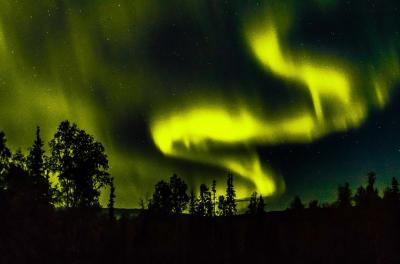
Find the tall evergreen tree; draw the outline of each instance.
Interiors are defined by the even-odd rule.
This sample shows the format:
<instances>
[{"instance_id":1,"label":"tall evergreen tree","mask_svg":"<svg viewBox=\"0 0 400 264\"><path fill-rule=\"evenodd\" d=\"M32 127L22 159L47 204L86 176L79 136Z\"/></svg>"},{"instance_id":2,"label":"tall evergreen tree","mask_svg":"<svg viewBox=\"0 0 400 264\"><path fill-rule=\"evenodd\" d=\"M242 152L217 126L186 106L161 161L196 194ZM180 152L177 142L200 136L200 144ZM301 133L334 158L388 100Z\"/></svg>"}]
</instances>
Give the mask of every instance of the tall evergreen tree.
<instances>
[{"instance_id":1,"label":"tall evergreen tree","mask_svg":"<svg viewBox=\"0 0 400 264\"><path fill-rule=\"evenodd\" d=\"M349 183L346 182L344 186L339 185L338 190L337 206L340 208L349 208L353 205L351 203L352 199L352 195L351 190L349 186Z\"/></svg>"},{"instance_id":2,"label":"tall evergreen tree","mask_svg":"<svg viewBox=\"0 0 400 264\"><path fill-rule=\"evenodd\" d=\"M206 216L212 216L212 205L211 194L208 187L204 184L201 184L200 187L200 196L197 205L197 215Z\"/></svg>"},{"instance_id":3,"label":"tall evergreen tree","mask_svg":"<svg viewBox=\"0 0 400 264\"><path fill-rule=\"evenodd\" d=\"M15 154L13 154L11 159L6 177L7 189L7 199L13 209L25 209L34 206L35 192L33 185L32 179L29 175L27 169L26 162L26 158L21 151L22 150L17 150Z\"/></svg>"},{"instance_id":4,"label":"tall evergreen tree","mask_svg":"<svg viewBox=\"0 0 400 264\"><path fill-rule=\"evenodd\" d=\"M356 203L356 206L360 207L369 208L378 206L381 200L381 199L378 194L378 190L374 187L376 180L376 173L372 171L367 174L367 185L365 188L361 186L358 188L355 196L354 199Z\"/></svg>"},{"instance_id":5,"label":"tall evergreen tree","mask_svg":"<svg viewBox=\"0 0 400 264\"><path fill-rule=\"evenodd\" d=\"M368 184L366 188L366 197L367 201L366 201L368 206L377 206L380 200L381 200L378 194L378 192L377 188L374 187L374 185L376 181L376 173L372 171L368 173Z\"/></svg>"},{"instance_id":6,"label":"tall evergreen tree","mask_svg":"<svg viewBox=\"0 0 400 264\"><path fill-rule=\"evenodd\" d=\"M395 208L399 208L400 206L400 197L399 184L396 178L394 176L392 179L391 186L385 190L383 200L386 207Z\"/></svg>"},{"instance_id":7,"label":"tall evergreen tree","mask_svg":"<svg viewBox=\"0 0 400 264\"><path fill-rule=\"evenodd\" d=\"M6 144L7 141L4 132L0 131L0 191L5 189L7 188L6 179L11 159L11 153Z\"/></svg>"},{"instance_id":8,"label":"tall evergreen tree","mask_svg":"<svg viewBox=\"0 0 400 264\"><path fill-rule=\"evenodd\" d=\"M155 185L155 190L153 194L152 198L149 202L149 211L153 213L166 215L167 214L171 214L173 205L171 199L171 189L168 182L162 180Z\"/></svg>"},{"instance_id":9,"label":"tall evergreen tree","mask_svg":"<svg viewBox=\"0 0 400 264\"><path fill-rule=\"evenodd\" d=\"M221 216L226 216L226 200L224 196L222 195L220 195L218 199L218 215Z\"/></svg>"},{"instance_id":10,"label":"tall evergreen tree","mask_svg":"<svg viewBox=\"0 0 400 264\"><path fill-rule=\"evenodd\" d=\"M248 207L247 214L253 215L257 214L258 201L257 200L257 192L253 192L250 198Z\"/></svg>"},{"instance_id":11,"label":"tall evergreen tree","mask_svg":"<svg viewBox=\"0 0 400 264\"><path fill-rule=\"evenodd\" d=\"M115 192L114 179L113 176L110 180L110 190L108 206L109 212L109 216L110 220L114 220L115 218L115 209L114 211L115 197L116 197Z\"/></svg>"},{"instance_id":12,"label":"tall evergreen tree","mask_svg":"<svg viewBox=\"0 0 400 264\"><path fill-rule=\"evenodd\" d=\"M236 199L236 194L233 183L233 175L230 173L227 178L227 186L226 193L225 208L226 212L225 215L227 216L231 216L236 215L237 211L236 206L236 202L235 197Z\"/></svg>"},{"instance_id":13,"label":"tall evergreen tree","mask_svg":"<svg viewBox=\"0 0 400 264\"><path fill-rule=\"evenodd\" d=\"M193 189L190 193L189 200L189 212L191 215L195 215L196 213L197 204L195 195L194 194Z\"/></svg>"},{"instance_id":14,"label":"tall evergreen tree","mask_svg":"<svg viewBox=\"0 0 400 264\"><path fill-rule=\"evenodd\" d=\"M27 166L30 173L33 178L37 181L37 178L43 176L44 172L44 156L45 150L44 152L43 147L44 145L40 136L40 129L41 128L37 127L36 132L36 137L34 141L33 145L30 149L29 154L27 158Z\"/></svg>"},{"instance_id":15,"label":"tall evergreen tree","mask_svg":"<svg viewBox=\"0 0 400 264\"><path fill-rule=\"evenodd\" d=\"M355 205L358 207L364 207L366 203L365 201L366 199L366 191L364 187L363 186L359 186L357 189L356 194L354 196Z\"/></svg>"},{"instance_id":16,"label":"tall evergreen tree","mask_svg":"<svg viewBox=\"0 0 400 264\"><path fill-rule=\"evenodd\" d=\"M308 208L312 210L314 210L320 208L320 206L318 200L311 200L309 203Z\"/></svg>"},{"instance_id":17,"label":"tall evergreen tree","mask_svg":"<svg viewBox=\"0 0 400 264\"><path fill-rule=\"evenodd\" d=\"M211 188L212 194L212 204L213 212L213 216L216 216L216 205L217 207L216 202L216 180L213 180L212 185L212 190Z\"/></svg>"},{"instance_id":18,"label":"tall evergreen tree","mask_svg":"<svg viewBox=\"0 0 400 264\"><path fill-rule=\"evenodd\" d=\"M52 202L52 192L47 171L45 169L45 159L43 147L43 142L40 136L40 129L41 128L37 127L36 132L36 137L27 157L27 163L26 161L28 171L31 177L33 182L33 186L36 192L35 198L36 202L47 205Z\"/></svg>"},{"instance_id":19,"label":"tall evergreen tree","mask_svg":"<svg viewBox=\"0 0 400 264\"><path fill-rule=\"evenodd\" d=\"M171 189L171 197L172 209L172 213L179 214L183 212L186 208L186 206L189 200L189 198L186 192L187 190L187 184L175 174L172 174L174 175L170 178L170 182L169 185Z\"/></svg>"},{"instance_id":20,"label":"tall evergreen tree","mask_svg":"<svg viewBox=\"0 0 400 264\"><path fill-rule=\"evenodd\" d=\"M297 211L302 210L304 209L304 205L301 200L299 196L296 195L293 201L292 201L290 205L290 209L295 210Z\"/></svg>"},{"instance_id":21,"label":"tall evergreen tree","mask_svg":"<svg viewBox=\"0 0 400 264\"><path fill-rule=\"evenodd\" d=\"M265 214L265 206L266 206L263 198L262 195L260 195L258 200L257 207L257 214L259 215L261 215Z\"/></svg>"}]
</instances>

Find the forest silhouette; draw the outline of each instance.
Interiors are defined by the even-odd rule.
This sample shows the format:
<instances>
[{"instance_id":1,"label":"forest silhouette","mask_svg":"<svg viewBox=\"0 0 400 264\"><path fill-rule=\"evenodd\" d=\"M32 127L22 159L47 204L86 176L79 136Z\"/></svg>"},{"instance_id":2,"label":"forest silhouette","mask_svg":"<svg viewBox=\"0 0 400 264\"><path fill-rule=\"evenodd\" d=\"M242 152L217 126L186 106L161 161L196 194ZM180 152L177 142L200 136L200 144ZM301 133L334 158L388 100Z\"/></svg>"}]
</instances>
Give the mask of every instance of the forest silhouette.
<instances>
[{"instance_id":1,"label":"forest silhouette","mask_svg":"<svg viewBox=\"0 0 400 264\"><path fill-rule=\"evenodd\" d=\"M338 186L336 201L322 204L317 200L311 200L306 207L299 196L295 196L288 209L280 212L267 212L268 206L263 197L255 192L249 197L246 211L239 215L233 173L228 173L226 181L226 191L224 195L217 195L217 182L213 180L211 186L202 183L197 190L189 190L188 185L175 173L167 180L161 180L155 185L152 197L140 201L141 209L133 216L125 211L115 208L116 190L113 177L108 173L109 165L103 145L83 130L68 121L62 121L49 143L48 154L44 149L44 144L37 126L35 140L25 156L20 149L14 153L8 148L5 134L0 131L0 263L212 263L396 263L400 263L399 225L400 221L400 193L398 181L394 176L389 186L385 188L381 197L375 185L377 176L375 172L369 172L366 176L366 184L357 188L354 194L347 182ZM102 208L99 201L100 193L108 189L109 196L107 208Z\"/></svg>"}]
</instances>

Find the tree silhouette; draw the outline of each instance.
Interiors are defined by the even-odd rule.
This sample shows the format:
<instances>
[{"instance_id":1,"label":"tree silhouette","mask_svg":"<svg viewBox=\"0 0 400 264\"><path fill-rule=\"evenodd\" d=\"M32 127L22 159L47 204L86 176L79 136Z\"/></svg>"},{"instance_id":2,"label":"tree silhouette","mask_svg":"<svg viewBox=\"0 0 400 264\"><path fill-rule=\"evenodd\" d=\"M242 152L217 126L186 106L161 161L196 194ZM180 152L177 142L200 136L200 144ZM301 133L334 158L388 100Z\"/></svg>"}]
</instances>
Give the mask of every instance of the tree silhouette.
<instances>
[{"instance_id":1,"label":"tree silhouette","mask_svg":"<svg viewBox=\"0 0 400 264\"><path fill-rule=\"evenodd\" d=\"M383 200L386 207L393 208L399 208L400 206L400 197L399 184L396 178L394 176L392 179L391 185L390 187L385 189Z\"/></svg>"},{"instance_id":2,"label":"tree silhouette","mask_svg":"<svg viewBox=\"0 0 400 264\"><path fill-rule=\"evenodd\" d=\"M170 178L170 181L169 185L171 189L171 193L172 213L179 214L186 209L186 206L189 200L189 198L186 192L187 191L187 187L186 183L175 174L172 174L174 175Z\"/></svg>"},{"instance_id":3,"label":"tree silhouette","mask_svg":"<svg viewBox=\"0 0 400 264\"><path fill-rule=\"evenodd\" d=\"M114 220L115 218L115 212L114 208L115 198L116 197L115 194L114 179L113 176L110 180L110 190L108 206L109 212L109 216L110 220Z\"/></svg>"},{"instance_id":4,"label":"tree silhouette","mask_svg":"<svg viewBox=\"0 0 400 264\"><path fill-rule=\"evenodd\" d=\"M378 194L378 190L374 187L374 185L376 181L376 173L372 171L367 174L368 185L367 183L366 189L365 187L360 186L357 190L356 194L354 198L356 205L356 206L361 207L367 208L374 207L378 206L381 199Z\"/></svg>"},{"instance_id":5,"label":"tree silhouette","mask_svg":"<svg viewBox=\"0 0 400 264\"><path fill-rule=\"evenodd\" d=\"M247 214L252 215L263 215L265 212L265 203L263 198L261 194L258 198L257 196L257 192L253 192L250 198L248 208L246 212Z\"/></svg>"},{"instance_id":6,"label":"tree silhouette","mask_svg":"<svg viewBox=\"0 0 400 264\"><path fill-rule=\"evenodd\" d=\"M213 180L212 185L211 192L212 190L212 204L213 212L213 216L216 216L216 180Z\"/></svg>"},{"instance_id":7,"label":"tree silhouette","mask_svg":"<svg viewBox=\"0 0 400 264\"><path fill-rule=\"evenodd\" d=\"M16 209L26 208L30 208L34 205L35 193L35 189L31 187L33 187L33 182L27 170L26 161L26 157L22 154L21 150L17 150L15 154L13 154L11 159L5 181L6 181L7 185L7 198L8 202L12 207Z\"/></svg>"},{"instance_id":8,"label":"tree silhouette","mask_svg":"<svg viewBox=\"0 0 400 264\"><path fill-rule=\"evenodd\" d=\"M26 161L27 169L29 173L32 178L33 183L33 187L36 191L35 199L39 204L49 205L52 201L52 192L47 172L45 170L45 164L44 160L45 158L44 154L43 145L44 145L40 136L40 129L41 128L37 127L36 132L36 137L32 147L30 148L28 156Z\"/></svg>"},{"instance_id":9,"label":"tree silhouette","mask_svg":"<svg viewBox=\"0 0 400 264\"><path fill-rule=\"evenodd\" d=\"M8 171L10 165L11 153L9 149L7 148L6 143L7 141L4 132L0 131L0 187L3 191L7 188L6 179Z\"/></svg>"},{"instance_id":10,"label":"tree silhouette","mask_svg":"<svg viewBox=\"0 0 400 264\"><path fill-rule=\"evenodd\" d=\"M197 203L196 214L202 216L212 216L212 207L211 192L210 192L208 187L204 184L201 184L200 187L200 195Z\"/></svg>"},{"instance_id":11,"label":"tree silhouette","mask_svg":"<svg viewBox=\"0 0 400 264\"><path fill-rule=\"evenodd\" d=\"M366 203L365 201L366 199L366 191L364 187L363 186L359 186L361 187L358 187L355 195L354 196L355 205L358 207L364 207Z\"/></svg>"},{"instance_id":12,"label":"tree silhouette","mask_svg":"<svg viewBox=\"0 0 400 264\"><path fill-rule=\"evenodd\" d=\"M257 192L253 192L250 198L248 207L247 214L253 215L257 214L258 201L257 200Z\"/></svg>"},{"instance_id":13,"label":"tree silhouette","mask_svg":"<svg viewBox=\"0 0 400 264\"><path fill-rule=\"evenodd\" d=\"M311 200L309 203L308 208L312 210L314 210L320 208L320 206L318 200Z\"/></svg>"},{"instance_id":14,"label":"tree silhouette","mask_svg":"<svg viewBox=\"0 0 400 264\"><path fill-rule=\"evenodd\" d=\"M169 182L161 181L156 184L152 199L149 202L149 208L153 213L166 214L179 214L183 212L186 208L186 206L189 201L189 197L186 192L187 188L187 184L174 173Z\"/></svg>"},{"instance_id":15,"label":"tree silhouette","mask_svg":"<svg viewBox=\"0 0 400 264\"><path fill-rule=\"evenodd\" d=\"M218 215L222 216L226 216L226 200L224 196L222 195L221 194L218 198Z\"/></svg>"},{"instance_id":16,"label":"tree silhouette","mask_svg":"<svg viewBox=\"0 0 400 264\"><path fill-rule=\"evenodd\" d=\"M49 159L49 167L50 171L58 176L59 185L61 192L60 200L64 206L74 208L83 208L98 207L99 203L98 199L100 194L100 189L109 185L110 181L108 170L108 160L101 143L95 141L93 137L89 135L83 130L79 129L75 123L71 125L69 121L62 121L50 144L51 155Z\"/></svg>"},{"instance_id":17,"label":"tree silhouette","mask_svg":"<svg viewBox=\"0 0 400 264\"><path fill-rule=\"evenodd\" d=\"M304 209L304 205L301 200L299 196L296 195L290 205L290 209L295 210L297 211L302 210Z\"/></svg>"},{"instance_id":18,"label":"tree silhouette","mask_svg":"<svg viewBox=\"0 0 400 264\"><path fill-rule=\"evenodd\" d=\"M257 213L258 215L262 215L265 214L265 203L263 198L262 195L260 195L258 200L257 207Z\"/></svg>"},{"instance_id":19,"label":"tree silhouette","mask_svg":"<svg viewBox=\"0 0 400 264\"><path fill-rule=\"evenodd\" d=\"M351 203L352 199L352 195L351 190L349 186L349 183L346 182L344 186L339 185L338 189L337 206L340 208L349 208L353 205Z\"/></svg>"},{"instance_id":20,"label":"tree silhouette","mask_svg":"<svg viewBox=\"0 0 400 264\"><path fill-rule=\"evenodd\" d=\"M189 212L191 215L195 215L196 213L197 203L196 198L194 194L193 189L190 193L189 200Z\"/></svg>"},{"instance_id":21,"label":"tree silhouette","mask_svg":"<svg viewBox=\"0 0 400 264\"><path fill-rule=\"evenodd\" d=\"M155 190L153 194L152 198L149 202L149 209L152 213L161 214L171 214L172 212L172 207L173 207L171 199L171 189L168 183L162 180L155 185Z\"/></svg>"},{"instance_id":22,"label":"tree silhouette","mask_svg":"<svg viewBox=\"0 0 400 264\"><path fill-rule=\"evenodd\" d=\"M234 189L233 180L233 176L230 172L227 177L227 187L226 191L225 210L225 215L227 216L231 216L236 215L237 211L236 207L236 203L235 199L236 197L236 193Z\"/></svg>"}]
</instances>

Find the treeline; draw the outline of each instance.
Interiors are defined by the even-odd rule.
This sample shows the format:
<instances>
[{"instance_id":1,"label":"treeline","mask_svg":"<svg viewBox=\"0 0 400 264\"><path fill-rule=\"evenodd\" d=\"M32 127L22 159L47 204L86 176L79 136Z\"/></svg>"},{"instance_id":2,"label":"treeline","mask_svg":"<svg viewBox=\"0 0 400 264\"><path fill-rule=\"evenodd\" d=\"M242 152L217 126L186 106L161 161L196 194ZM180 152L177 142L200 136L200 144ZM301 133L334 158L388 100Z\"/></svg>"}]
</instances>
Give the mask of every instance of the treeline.
<instances>
[{"instance_id":1,"label":"treeline","mask_svg":"<svg viewBox=\"0 0 400 264\"><path fill-rule=\"evenodd\" d=\"M26 157L20 149L13 154L7 146L4 132L0 132L0 207L19 208L23 209L60 207L69 208L100 208L99 202L100 190L104 187L111 187L109 207L113 207L115 198L113 180L107 171L109 167L107 157L104 151L104 147L91 136L68 121L62 121L59 126L54 136L49 143L49 153L45 153L43 141L40 134L40 127L36 128L36 136L32 146L28 150ZM49 178L57 179L56 183L52 185Z\"/></svg>"},{"instance_id":2,"label":"treeline","mask_svg":"<svg viewBox=\"0 0 400 264\"><path fill-rule=\"evenodd\" d=\"M217 199L216 190L216 181L213 180L211 188L205 184L201 184L199 188L198 196L195 195L193 189L188 195L188 187L186 183L175 174L167 182L163 180L157 183L152 197L145 202L144 199L140 202L142 209L147 209L148 214L169 215L187 213L191 215L211 217L216 216L232 216L237 214L236 192L233 183L233 175L228 173L227 180L226 195L220 195ZM347 181L344 185L339 185L337 191L337 198L335 202L322 204L317 200L311 200L308 204L308 209L314 210L322 208L329 208L348 209L354 207L368 209L384 208L389 209L400 209L400 198L399 183L395 177L392 178L391 186L384 188L383 197L380 196L378 190L375 186L376 180L376 172L369 172L367 175L367 185L358 187L354 195ZM264 215L266 205L263 196L254 192L249 199L245 214L254 215ZM299 196L295 196L289 205L288 210L300 211L307 208Z\"/></svg>"},{"instance_id":3,"label":"treeline","mask_svg":"<svg viewBox=\"0 0 400 264\"><path fill-rule=\"evenodd\" d=\"M377 209L381 208L388 209L400 209L400 198L399 183L395 177L392 178L390 185L384 188L382 197L380 194L378 189L375 185L377 176L375 172L371 171L367 173L366 186L359 186L356 190L354 194L347 182L343 185L339 185L337 189L337 198L334 202L321 204L316 200L309 201L308 209L329 208L348 209L353 207L365 209ZM289 209L300 210L305 208L305 206L302 202L299 196L296 196L290 205Z\"/></svg>"},{"instance_id":4,"label":"treeline","mask_svg":"<svg viewBox=\"0 0 400 264\"><path fill-rule=\"evenodd\" d=\"M147 208L145 208L145 202L141 200L142 209L148 209L147 212L151 214L165 215L172 214L180 214L184 212L197 216L232 216L237 214L236 194L233 183L233 175L228 173L227 180L226 195L220 195L217 199L216 184L216 180L212 182L211 188L205 184L201 184L199 188L199 193L197 197L192 189L189 196L187 192L188 187L186 183L175 174L167 182L162 180L155 185L155 190L151 198L147 202Z\"/></svg>"},{"instance_id":5,"label":"treeline","mask_svg":"<svg viewBox=\"0 0 400 264\"><path fill-rule=\"evenodd\" d=\"M40 128L37 127L35 140L25 156L20 149L13 154L7 146L4 132L0 132L0 208L61 208L88 209L100 208L99 197L102 188L110 188L108 205L110 218L114 220L115 188L113 179L108 172L109 166L103 145L95 140L92 136L68 121L62 121L48 145L48 154L44 149L44 144L40 134ZM210 186L201 183L197 192L193 189L188 193L188 185L175 174L167 181L161 180L155 186L154 192L149 200L141 200L141 206L145 213L153 215L167 215L186 214L209 217L222 216L233 216L238 214L236 193L233 181L233 174L227 174L225 195L217 195L217 184L215 179ZM337 198L334 202L321 204L316 200L309 201L308 209L329 208L376 208L380 207L400 209L400 193L397 179L393 178L390 186L385 188L381 198L375 184L377 175L373 172L368 172L366 186L361 186L357 188L354 194L348 183L339 186L337 190ZM249 197L246 213L250 215L264 215L266 205L263 197L255 192ZM299 196L295 196L288 209L293 210L302 210L307 208ZM50 178L56 179L52 185Z\"/></svg>"}]
</instances>

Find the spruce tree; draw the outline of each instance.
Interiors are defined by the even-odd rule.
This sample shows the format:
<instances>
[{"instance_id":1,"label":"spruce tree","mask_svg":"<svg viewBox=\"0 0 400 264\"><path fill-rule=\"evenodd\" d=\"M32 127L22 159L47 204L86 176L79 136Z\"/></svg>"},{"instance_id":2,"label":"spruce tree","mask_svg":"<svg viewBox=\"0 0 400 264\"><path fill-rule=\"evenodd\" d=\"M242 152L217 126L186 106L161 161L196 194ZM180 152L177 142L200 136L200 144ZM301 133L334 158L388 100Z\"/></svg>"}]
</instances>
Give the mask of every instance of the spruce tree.
<instances>
[{"instance_id":1,"label":"spruce tree","mask_svg":"<svg viewBox=\"0 0 400 264\"><path fill-rule=\"evenodd\" d=\"M380 197L379 197L377 188L374 187L374 185L376 181L376 173L372 171L367 174L368 180L368 184L366 188L366 206L368 207L372 207L377 206L380 200Z\"/></svg>"},{"instance_id":2,"label":"spruce tree","mask_svg":"<svg viewBox=\"0 0 400 264\"><path fill-rule=\"evenodd\" d=\"M265 203L263 198L262 195L260 195L258 200L257 207L257 213L258 215L262 215L265 214Z\"/></svg>"},{"instance_id":3,"label":"spruce tree","mask_svg":"<svg viewBox=\"0 0 400 264\"><path fill-rule=\"evenodd\" d=\"M186 183L175 174L173 174L173 175L170 179L169 185L171 190L171 194L172 212L176 214L181 214L186 208L189 198L186 192L187 191L187 187Z\"/></svg>"},{"instance_id":4,"label":"spruce tree","mask_svg":"<svg viewBox=\"0 0 400 264\"><path fill-rule=\"evenodd\" d=\"M29 151L26 164L29 174L32 179L33 185L36 192L35 198L36 202L47 205L51 203L52 199L52 192L50 183L48 175L45 168L45 159L43 147L44 145L42 140L40 136L40 129L41 128L37 127L36 132L36 137L32 146Z\"/></svg>"},{"instance_id":5,"label":"spruce tree","mask_svg":"<svg viewBox=\"0 0 400 264\"><path fill-rule=\"evenodd\" d=\"M190 193L189 200L189 212L191 215L195 215L196 213L196 198L194 194L193 189Z\"/></svg>"},{"instance_id":6,"label":"spruce tree","mask_svg":"<svg viewBox=\"0 0 400 264\"><path fill-rule=\"evenodd\" d=\"M385 190L383 200L386 207L393 208L399 208L400 206L400 197L399 184L396 178L394 176L392 179L391 186Z\"/></svg>"},{"instance_id":7,"label":"spruce tree","mask_svg":"<svg viewBox=\"0 0 400 264\"><path fill-rule=\"evenodd\" d=\"M216 180L213 180L212 185L212 204L213 212L213 216L216 216L216 205L217 207L216 202Z\"/></svg>"},{"instance_id":8,"label":"spruce tree","mask_svg":"<svg viewBox=\"0 0 400 264\"><path fill-rule=\"evenodd\" d=\"M257 192L256 192L252 193L252 194L250 198L248 207L247 214L253 215L257 214L257 208L258 204L257 197Z\"/></svg>"},{"instance_id":9,"label":"spruce tree","mask_svg":"<svg viewBox=\"0 0 400 264\"><path fill-rule=\"evenodd\" d=\"M374 187L376 180L376 173L372 171L367 174L367 185L365 188L362 186L359 187L354 197L354 201L355 201L357 207L369 208L378 206L381 200L380 196L379 196L377 188Z\"/></svg>"},{"instance_id":10,"label":"spruce tree","mask_svg":"<svg viewBox=\"0 0 400 264\"><path fill-rule=\"evenodd\" d=\"M304 205L301 200L300 197L296 195L294 199L293 200L290 205L290 209L297 211L303 210L304 209Z\"/></svg>"},{"instance_id":11,"label":"spruce tree","mask_svg":"<svg viewBox=\"0 0 400 264\"><path fill-rule=\"evenodd\" d=\"M11 154L10 150L7 148L6 143L7 141L4 132L0 131L0 191L6 189L7 187L6 179L9 167L10 166Z\"/></svg>"},{"instance_id":12,"label":"spruce tree","mask_svg":"<svg viewBox=\"0 0 400 264\"><path fill-rule=\"evenodd\" d=\"M231 216L236 215L237 211L236 207L236 203L235 198L236 198L236 194L233 183L233 175L230 173L227 178L227 187L226 192L225 209L226 211L225 215L227 216Z\"/></svg>"},{"instance_id":13,"label":"spruce tree","mask_svg":"<svg viewBox=\"0 0 400 264\"><path fill-rule=\"evenodd\" d=\"M349 208L353 205L351 203L352 199L352 195L351 190L349 186L349 183L346 182L344 186L339 186L338 189L338 193L337 204L339 208Z\"/></svg>"},{"instance_id":14,"label":"spruce tree","mask_svg":"<svg viewBox=\"0 0 400 264\"><path fill-rule=\"evenodd\" d=\"M204 184L201 184L200 187L200 196L198 200L197 207L197 214L203 216L212 216L212 207L211 194L208 187Z\"/></svg>"},{"instance_id":15,"label":"spruce tree","mask_svg":"<svg viewBox=\"0 0 400 264\"><path fill-rule=\"evenodd\" d=\"M320 208L320 206L318 200L311 200L309 203L308 208L312 210L316 210L316 209Z\"/></svg>"},{"instance_id":16,"label":"spruce tree","mask_svg":"<svg viewBox=\"0 0 400 264\"><path fill-rule=\"evenodd\" d=\"M355 195L354 196L355 205L358 207L365 207L366 203L366 191L364 187L363 186L359 186L361 187L358 187Z\"/></svg>"},{"instance_id":17,"label":"spruce tree","mask_svg":"<svg viewBox=\"0 0 400 264\"><path fill-rule=\"evenodd\" d=\"M221 216L226 216L226 200L224 196L222 195L220 195L218 199L218 215Z\"/></svg>"},{"instance_id":18,"label":"spruce tree","mask_svg":"<svg viewBox=\"0 0 400 264\"><path fill-rule=\"evenodd\" d=\"M110 190L108 206L109 212L109 218L110 220L114 220L115 218L115 209L114 211L115 197L116 197L115 192L114 179L113 176L110 180Z\"/></svg>"},{"instance_id":19,"label":"spruce tree","mask_svg":"<svg viewBox=\"0 0 400 264\"><path fill-rule=\"evenodd\" d=\"M152 198L149 202L149 211L152 213L165 215L170 214L172 213L172 209L173 205L171 199L171 189L168 182L161 180L155 186L155 190L153 194Z\"/></svg>"}]
</instances>

